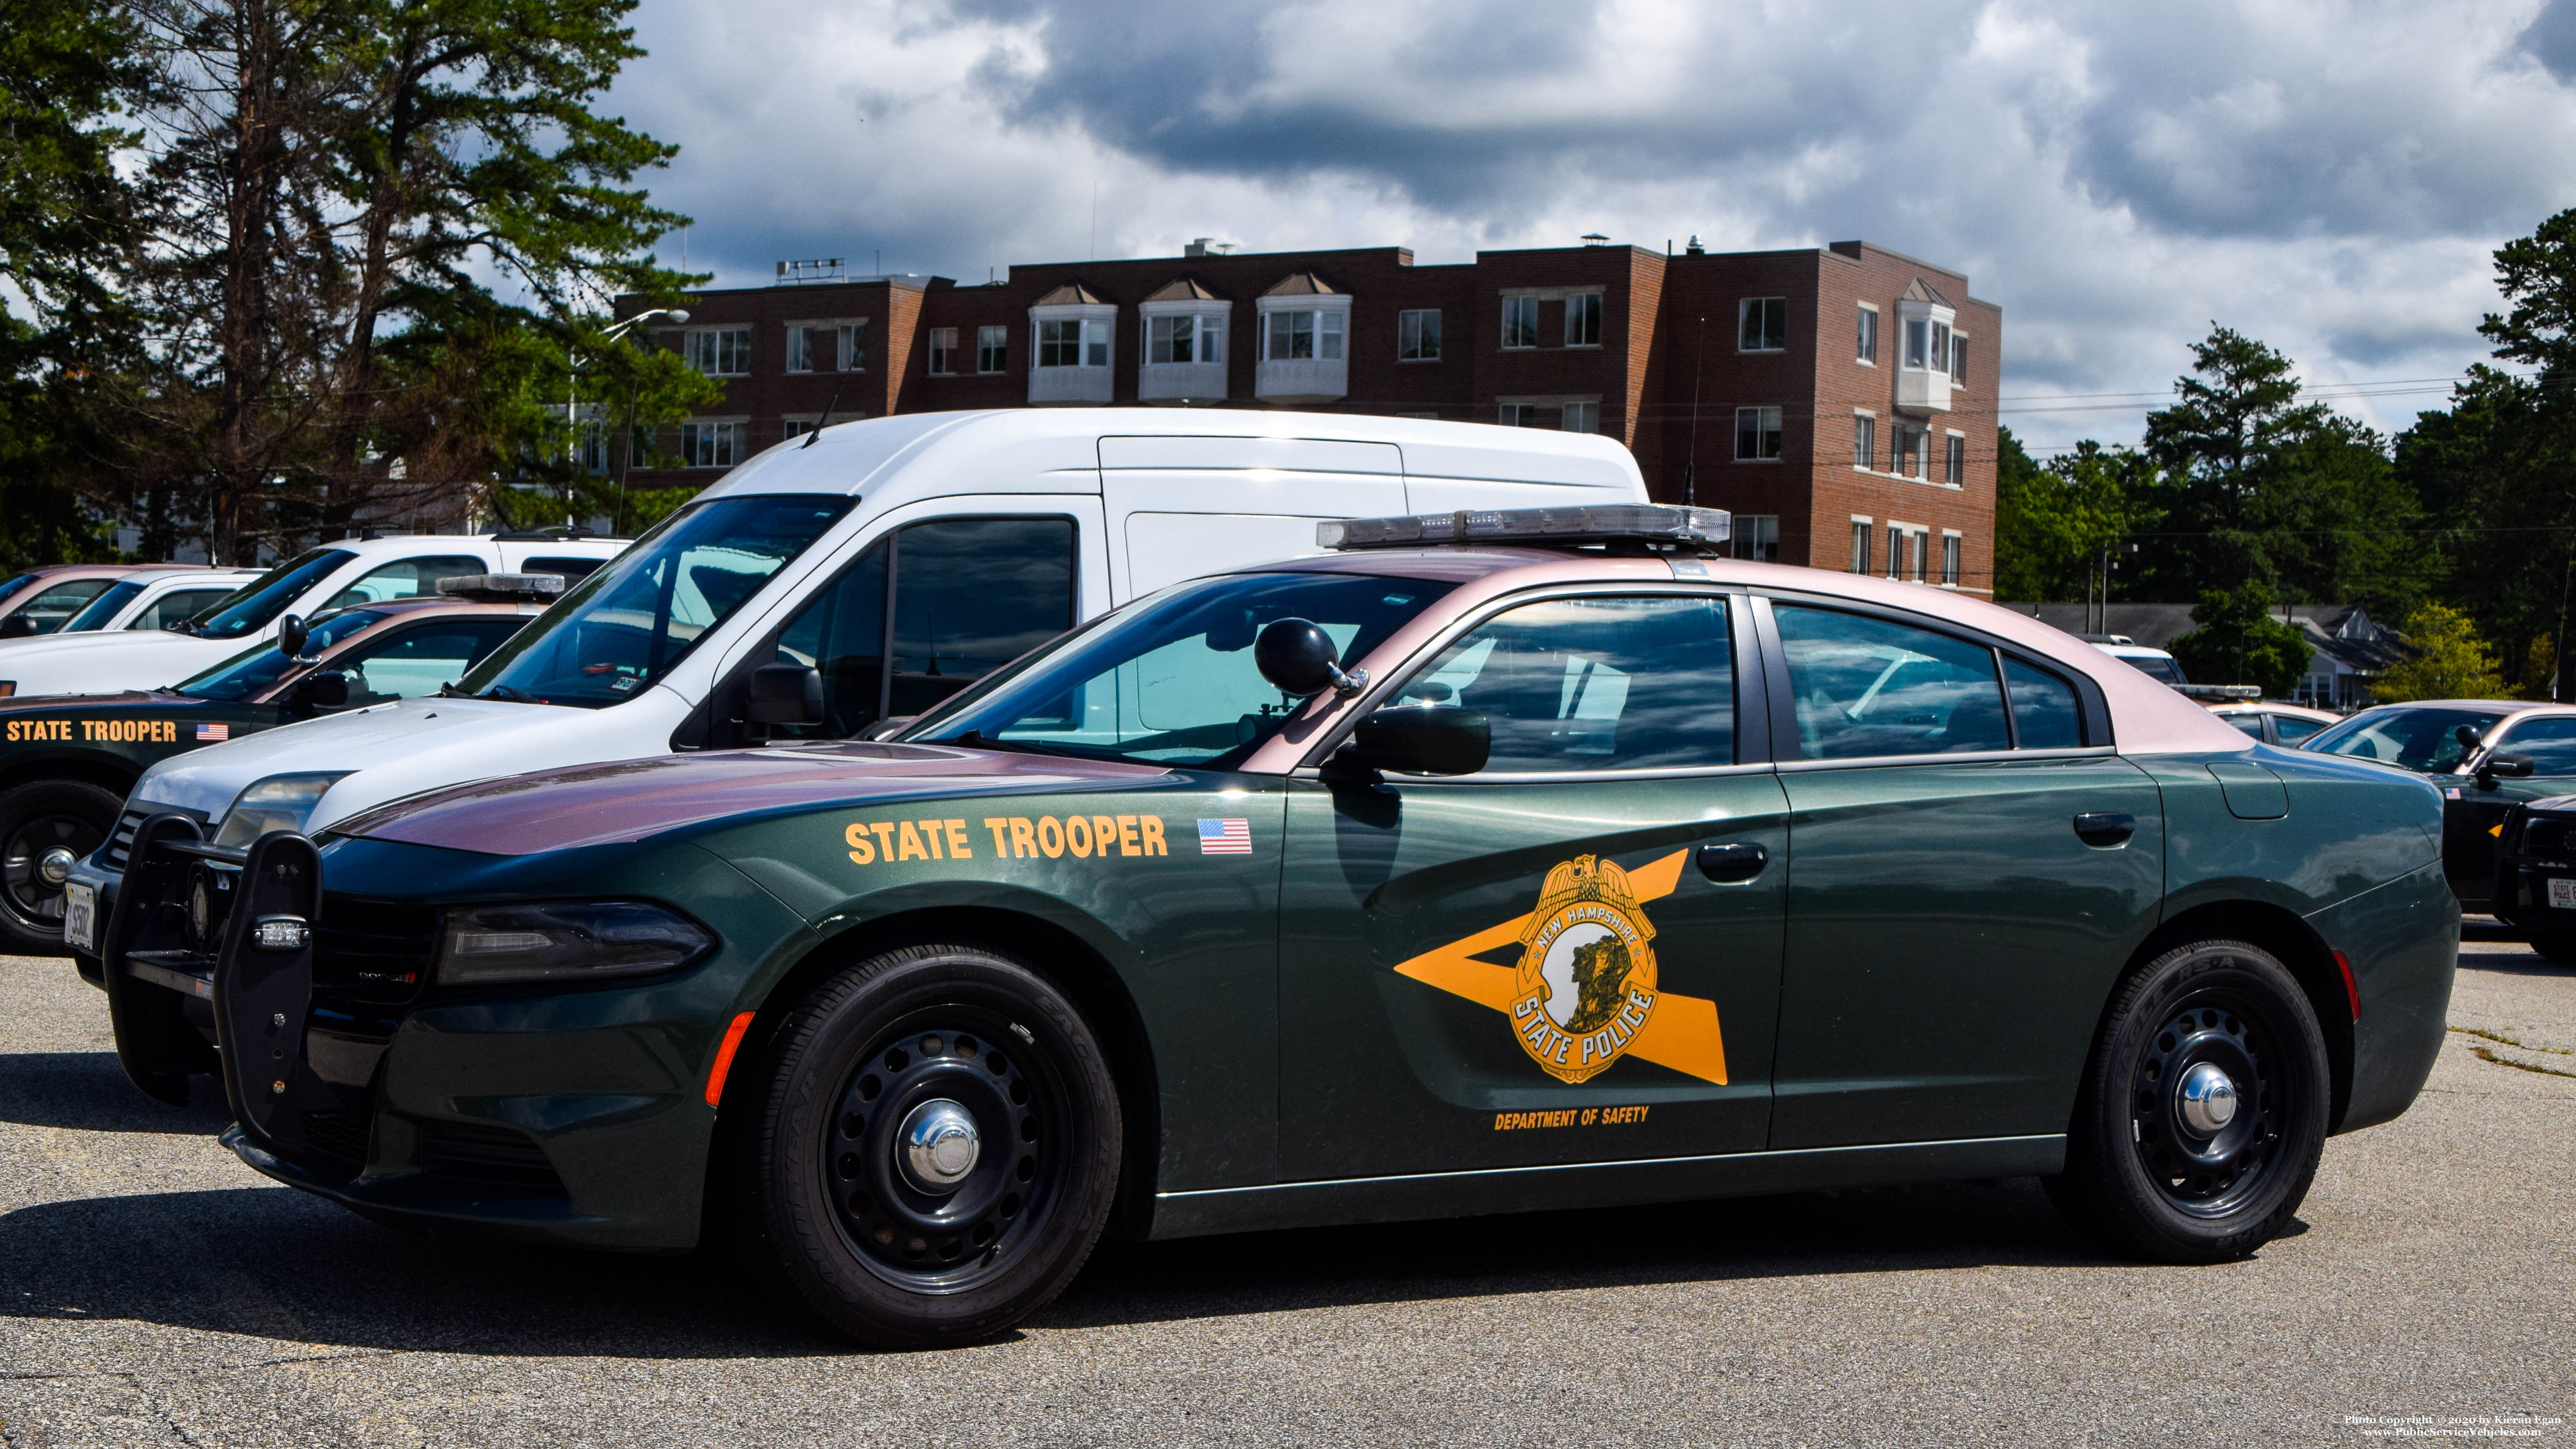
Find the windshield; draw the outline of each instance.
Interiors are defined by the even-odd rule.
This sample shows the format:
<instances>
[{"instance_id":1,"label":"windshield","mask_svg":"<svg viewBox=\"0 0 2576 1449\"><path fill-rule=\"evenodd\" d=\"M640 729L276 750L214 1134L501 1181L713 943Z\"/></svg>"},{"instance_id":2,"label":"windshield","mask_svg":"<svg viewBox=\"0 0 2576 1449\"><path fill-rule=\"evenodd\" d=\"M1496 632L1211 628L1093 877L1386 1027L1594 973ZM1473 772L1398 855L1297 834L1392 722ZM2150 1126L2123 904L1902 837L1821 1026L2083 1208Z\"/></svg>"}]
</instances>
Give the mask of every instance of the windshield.
<instances>
[{"instance_id":1,"label":"windshield","mask_svg":"<svg viewBox=\"0 0 2576 1449\"><path fill-rule=\"evenodd\" d=\"M297 667L276 642L268 642L251 648L177 685L175 693L214 701L239 702L255 698ZM349 610L325 616L311 624L305 653L318 654L388 616L377 610Z\"/></svg>"},{"instance_id":2,"label":"windshield","mask_svg":"<svg viewBox=\"0 0 2576 1449\"><path fill-rule=\"evenodd\" d=\"M619 703L665 676L699 640L752 598L766 582L856 504L855 497L778 495L719 498L679 512L587 578L458 683L461 693L592 708Z\"/></svg>"},{"instance_id":3,"label":"windshield","mask_svg":"<svg viewBox=\"0 0 2576 1449\"><path fill-rule=\"evenodd\" d=\"M111 586L65 624L60 632L84 632L104 629L110 620L130 601L144 590L146 584L127 580Z\"/></svg>"},{"instance_id":4,"label":"windshield","mask_svg":"<svg viewBox=\"0 0 2576 1449\"><path fill-rule=\"evenodd\" d=\"M2326 730L2304 746L2307 750L2373 760L2424 773L2443 773L2459 767L2470 751L2456 736L2463 724L2480 738L2502 717L2501 712L2450 708L2368 710Z\"/></svg>"},{"instance_id":5,"label":"windshield","mask_svg":"<svg viewBox=\"0 0 2576 1449\"><path fill-rule=\"evenodd\" d=\"M1277 730L1301 702L1266 682L1255 667L1251 645L1263 625L1298 616L1324 627L1346 662L1364 656L1454 585L1374 576L1298 573L1231 575L1178 586L1058 640L981 683L901 734L900 739L1012 745L1085 756L1194 767L1228 768Z\"/></svg>"},{"instance_id":6,"label":"windshield","mask_svg":"<svg viewBox=\"0 0 2576 1449\"><path fill-rule=\"evenodd\" d=\"M203 638L220 639L240 638L259 631L326 576L357 556L352 551L316 548L280 564L244 586L189 622L189 632Z\"/></svg>"}]
</instances>

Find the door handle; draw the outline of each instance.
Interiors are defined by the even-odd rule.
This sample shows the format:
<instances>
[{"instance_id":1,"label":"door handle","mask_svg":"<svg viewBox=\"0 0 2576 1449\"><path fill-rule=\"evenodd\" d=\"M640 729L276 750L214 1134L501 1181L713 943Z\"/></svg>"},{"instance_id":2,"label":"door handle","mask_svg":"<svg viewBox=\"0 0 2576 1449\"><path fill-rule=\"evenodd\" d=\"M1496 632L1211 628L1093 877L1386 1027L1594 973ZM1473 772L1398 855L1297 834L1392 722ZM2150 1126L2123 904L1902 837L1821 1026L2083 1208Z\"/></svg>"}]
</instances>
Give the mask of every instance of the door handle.
<instances>
[{"instance_id":1,"label":"door handle","mask_svg":"<svg viewBox=\"0 0 2576 1449\"><path fill-rule=\"evenodd\" d=\"M2098 811L2079 814L2073 818L2073 830L2085 844L2098 848L2114 848L2125 844L2136 831L2136 818L2128 812Z\"/></svg>"},{"instance_id":2,"label":"door handle","mask_svg":"<svg viewBox=\"0 0 2576 1449\"><path fill-rule=\"evenodd\" d=\"M1697 866L1706 878L1717 883L1739 883L1751 880L1766 868L1768 860L1767 848L1755 843L1704 844L1696 852Z\"/></svg>"}]
</instances>

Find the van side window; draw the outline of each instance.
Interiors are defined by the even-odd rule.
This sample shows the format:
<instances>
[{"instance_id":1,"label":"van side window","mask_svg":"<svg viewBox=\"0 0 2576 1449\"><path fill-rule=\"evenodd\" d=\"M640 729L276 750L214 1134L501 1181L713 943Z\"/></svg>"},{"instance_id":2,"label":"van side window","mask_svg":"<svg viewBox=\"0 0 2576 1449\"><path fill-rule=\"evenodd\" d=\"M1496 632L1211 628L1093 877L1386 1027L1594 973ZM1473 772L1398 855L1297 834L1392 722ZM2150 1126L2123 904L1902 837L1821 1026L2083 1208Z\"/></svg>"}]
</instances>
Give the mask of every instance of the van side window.
<instances>
[{"instance_id":1,"label":"van side window","mask_svg":"<svg viewBox=\"0 0 2576 1449\"><path fill-rule=\"evenodd\" d=\"M495 566L473 556L444 556L406 559L375 568L338 593L314 613L435 594L438 579L489 573Z\"/></svg>"},{"instance_id":2,"label":"van side window","mask_svg":"<svg viewBox=\"0 0 2576 1449\"><path fill-rule=\"evenodd\" d=\"M797 612L779 636L769 662L803 664L817 669L824 681L825 719L821 725L771 727L772 736L790 738L847 738L879 717L882 692L888 540L879 540Z\"/></svg>"},{"instance_id":3,"label":"van side window","mask_svg":"<svg viewBox=\"0 0 2576 1449\"><path fill-rule=\"evenodd\" d=\"M518 571L526 573L556 574L564 577L567 588L597 569L605 560L599 558L543 556L526 558Z\"/></svg>"}]
</instances>

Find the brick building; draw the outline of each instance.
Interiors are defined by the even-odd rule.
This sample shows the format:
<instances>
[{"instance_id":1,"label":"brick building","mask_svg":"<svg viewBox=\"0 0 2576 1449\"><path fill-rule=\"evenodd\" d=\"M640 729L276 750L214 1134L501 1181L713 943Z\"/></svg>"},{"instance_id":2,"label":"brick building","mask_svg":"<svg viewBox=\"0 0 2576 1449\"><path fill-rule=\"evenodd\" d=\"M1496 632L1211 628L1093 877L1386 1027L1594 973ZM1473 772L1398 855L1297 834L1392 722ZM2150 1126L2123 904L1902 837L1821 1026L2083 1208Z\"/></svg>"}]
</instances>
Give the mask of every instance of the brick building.
<instances>
[{"instance_id":1,"label":"brick building","mask_svg":"<svg viewBox=\"0 0 2576 1449\"><path fill-rule=\"evenodd\" d=\"M1856 568L1984 593L1991 580L2000 309L1969 296L1965 275L1858 241L1802 251L1673 255L1613 245L1480 253L1471 264L1416 266L1404 248L1243 255L1195 244L1181 257L1017 266L985 286L914 276L825 279L696 294L686 327L661 329L660 340L727 384L724 407L664 433L662 449L689 462L669 482L706 476L812 427L830 405L834 421L906 412L1066 404L1268 407L1397 414L1601 432L1628 445L1658 499L1695 499L1736 512L1739 553L1834 569Z\"/></svg>"}]
</instances>

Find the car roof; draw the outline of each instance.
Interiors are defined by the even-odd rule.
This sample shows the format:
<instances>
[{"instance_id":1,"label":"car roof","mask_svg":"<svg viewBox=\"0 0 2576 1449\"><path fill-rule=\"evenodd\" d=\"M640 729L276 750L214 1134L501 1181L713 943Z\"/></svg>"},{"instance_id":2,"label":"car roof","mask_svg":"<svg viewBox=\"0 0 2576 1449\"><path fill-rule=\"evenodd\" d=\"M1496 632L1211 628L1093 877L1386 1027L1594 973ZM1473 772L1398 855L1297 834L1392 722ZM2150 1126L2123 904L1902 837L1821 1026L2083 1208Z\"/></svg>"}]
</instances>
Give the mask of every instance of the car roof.
<instances>
[{"instance_id":1,"label":"car roof","mask_svg":"<svg viewBox=\"0 0 2576 1449\"><path fill-rule=\"evenodd\" d=\"M2547 701L2490 700L2482 699L2429 699L2388 703L2371 706L2371 711L2437 708L2484 711L2506 714L2516 714L2555 709L2576 711L2576 706Z\"/></svg>"}]
</instances>

